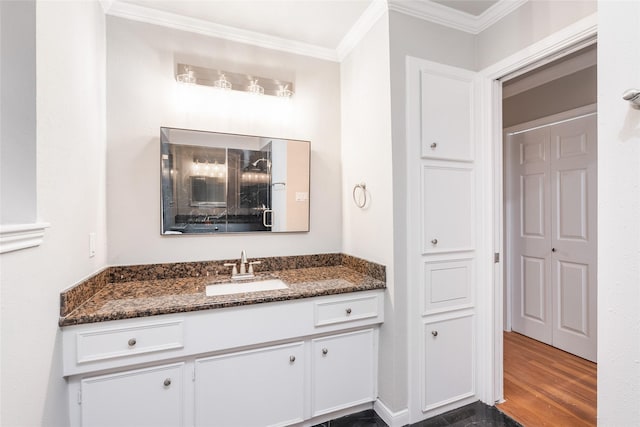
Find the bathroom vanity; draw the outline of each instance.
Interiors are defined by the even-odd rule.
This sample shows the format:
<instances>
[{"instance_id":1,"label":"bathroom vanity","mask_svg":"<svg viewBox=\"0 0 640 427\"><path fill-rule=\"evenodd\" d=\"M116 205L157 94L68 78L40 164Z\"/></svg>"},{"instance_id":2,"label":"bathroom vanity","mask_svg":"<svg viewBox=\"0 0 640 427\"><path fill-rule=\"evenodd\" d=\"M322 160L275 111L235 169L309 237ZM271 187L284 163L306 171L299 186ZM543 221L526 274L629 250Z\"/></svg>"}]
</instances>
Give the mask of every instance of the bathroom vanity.
<instances>
[{"instance_id":1,"label":"bathroom vanity","mask_svg":"<svg viewBox=\"0 0 640 427\"><path fill-rule=\"evenodd\" d=\"M71 426L222 426L311 425L367 408L376 400L378 328L383 321L384 267L373 265L374 277L355 270L370 264L337 253L332 265L257 272L257 280L282 280L288 287L283 289L211 296L205 296L205 285L228 282L228 277L191 271L192 277L128 281L121 267L114 267L107 275L121 279L95 287L98 291L71 311L60 319L63 344L63 372L68 381ZM74 295L63 295L62 302L74 300ZM134 275L145 276L138 270Z\"/></svg>"}]
</instances>

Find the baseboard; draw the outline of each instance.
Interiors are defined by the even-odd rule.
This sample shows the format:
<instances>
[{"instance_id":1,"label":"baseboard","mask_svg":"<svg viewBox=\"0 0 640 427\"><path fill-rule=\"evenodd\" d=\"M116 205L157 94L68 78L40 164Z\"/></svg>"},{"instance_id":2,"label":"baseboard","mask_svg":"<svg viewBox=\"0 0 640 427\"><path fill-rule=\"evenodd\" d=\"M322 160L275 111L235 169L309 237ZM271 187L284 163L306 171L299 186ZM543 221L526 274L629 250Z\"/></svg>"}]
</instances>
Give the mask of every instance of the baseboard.
<instances>
[{"instance_id":1,"label":"baseboard","mask_svg":"<svg viewBox=\"0 0 640 427\"><path fill-rule=\"evenodd\" d=\"M402 410L397 412L393 412L383 403L378 399L374 403L374 410L380 418L382 418L389 427L400 427L405 426L409 424L409 414L408 407Z\"/></svg>"}]
</instances>

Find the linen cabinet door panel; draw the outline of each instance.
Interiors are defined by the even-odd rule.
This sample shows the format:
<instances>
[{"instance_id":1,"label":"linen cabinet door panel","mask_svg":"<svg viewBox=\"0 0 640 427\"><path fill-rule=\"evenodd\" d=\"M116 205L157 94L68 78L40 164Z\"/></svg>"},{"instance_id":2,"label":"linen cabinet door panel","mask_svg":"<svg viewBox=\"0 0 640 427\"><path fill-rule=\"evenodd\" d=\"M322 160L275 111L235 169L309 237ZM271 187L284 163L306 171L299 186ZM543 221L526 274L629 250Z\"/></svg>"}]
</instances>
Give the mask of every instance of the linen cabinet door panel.
<instances>
[{"instance_id":1,"label":"linen cabinet door panel","mask_svg":"<svg viewBox=\"0 0 640 427\"><path fill-rule=\"evenodd\" d=\"M372 329L325 337L312 340L311 346L312 356L312 382L313 386L312 403L312 415L316 416L340 409L375 400L374 339L374 333Z\"/></svg>"},{"instance_id":2,"label":"linen cabinet door panel","mask_svg":"<svg viewBox=\"0 0 640 427\"><path fill-rule=\"evenodd\" d=\"M425 323L423 332L424 346L423 370L425 374L422 378L422 408L424 412L440 406L466 398L474 395L475 390L474 379L474 361L473 316L469 314L461 317L438 321Z\"/></svg>"},{"instance_id":3,"label":"linen cabinet door panel","mask_svg":"<svg viewBox=\"0 0 640 427\"><path fill-rule=\"evenodd\" d=\"M473 161L472 131L473 79L472 74L456 72L455 75L445 75L441 73L428 71L422 71L420 80L421 86L421 135L422 157L427 158L465 161Z\"/></svg>"},{"instance_id":4,"label":"linen cabinet door panel","mask_svg":"<svg viewBox=\"0 0 640 427\"><path fill-rule=\"evenodd\" d=\"M473 169L466 168L431 166L425 165L422 170L422 201L421 211L423 231L422 242L422 250L423 254L446 252L470 251L474 249L474 206Z\"/></svg>"},{"instance_id":5,"label":"linen cabinet door panel","mask_svg":"<svg viewBox=\"0 0 640 427\"><path fill-rule=\"evenodd\" d=\"M111 427L115 426L124 427L159 427L163 426L172 427L184 425L183 406L183 379L184 363L175 364L122 372L100 376L81 379L81 418L83 427Z\"/></svg>"},{"instance_id":6,"label":"linen cabinet door panel","mask_svg":"<svg viewBox=\"0 0 640 427\"><path fill-rule=\"evenodd\" d=\"M455 260L424 262L424 272L423 293L422 297L423 305L422 309L423 315L427 315L444 311L463 308L470 308L473 304L473 285L472 281L474 276L473 267L473 259L457 259Z\"/></svg>"},{"instance_id":7,"label":"linen cabinet door panel","mask_svg":"<svg viewBox=\"0 0 640 427\"><path fill-rule=\"evenodd\" d=\"M304 342L294 343L199 359L195 361L195 426L245 427L282 426L303 421L304 399Z\"/></svg>"}]
</instances>

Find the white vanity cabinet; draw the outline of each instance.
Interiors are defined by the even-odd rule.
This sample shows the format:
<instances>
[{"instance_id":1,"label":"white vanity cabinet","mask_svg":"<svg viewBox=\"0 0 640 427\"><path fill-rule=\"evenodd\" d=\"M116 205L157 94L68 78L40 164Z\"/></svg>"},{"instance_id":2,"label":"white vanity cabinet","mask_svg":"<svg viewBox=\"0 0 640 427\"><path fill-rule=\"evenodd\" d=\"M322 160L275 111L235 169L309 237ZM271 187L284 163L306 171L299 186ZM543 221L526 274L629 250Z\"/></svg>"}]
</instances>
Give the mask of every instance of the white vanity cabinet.
<instances>
[{"instance_id":1,"label":"white vanity cabinet","mask_svg":"<svg viewBox=\"0 0 640 427\"><path fill-rule=\"evenodd\" d=\"M97 426L111 427L115 426L158 427L175 427L184 425L183 403L184 371L184 363L173 364L84 378L80 382L81 391L78 403L82 405L81 420L83 426Z\"/></svg>"},{"instance_id":2,"label":"white vanity cabinet","mask_svg":"<svg viewBox=\"0 0 640 427\"><path fill-rule=\"evenodd\" d=\"M374 400L375 386L374 382L375 374L374 332L371 328L365 330L314 339L311 343L312 360L312 368L313 400L312 409L315 416Z\"/></svg>"},{"instance_id":3,"label":"white vanity cabinet","mask_svg":"<svg viewBox=\"0 0 640 427\"><path fill-rule=\"evenodd\" d=\"M248 427L282 426L304 421L304 384L305 365L304 342L294 343L220 355L195 360L195 425L199 427L203 426Z\"/></svg>"},{"instance_id":4,"label":"white vanity cabinet","mask_svg":"<svg viewBox=\"0 0 640 427\"><path fill-rule=\"evenodd\" d=\"M105 322L64 327L62 331L63 351L63 372L68 381L71 427L126 426L261 426L314 425L344 414L351 408L362 411L362 404L370 404L376 399L378 327L383 321L384 289L329 296Z\"/></svg>"}]
</instances>

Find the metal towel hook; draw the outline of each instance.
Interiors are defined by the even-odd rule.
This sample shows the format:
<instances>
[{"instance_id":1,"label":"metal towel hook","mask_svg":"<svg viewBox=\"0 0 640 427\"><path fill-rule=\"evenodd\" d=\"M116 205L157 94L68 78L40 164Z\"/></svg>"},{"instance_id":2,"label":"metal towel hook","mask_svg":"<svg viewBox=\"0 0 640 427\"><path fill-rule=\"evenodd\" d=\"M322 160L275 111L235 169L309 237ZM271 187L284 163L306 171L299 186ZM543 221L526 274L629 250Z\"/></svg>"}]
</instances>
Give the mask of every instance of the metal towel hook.
<instances>
[{"instance_id":1,"label":"metal towel hook","mask_svg":"<svg viewBox=\"0 0 640 427\"><path fill-rule=\"evenodd\" d=\"M632 107L636 109L640 109L640 90L636 89L627 89L623 94L623 99L630 102Z\"/></svg>"},{"instance_id":2,"label":"metal towel hook","mask_svg":"<svg viewBox=\"0 0 640 427\"><path fill-rule=\"evenodd\" d=\"M354 186L352 196L353 196L353 200L357 207L361 208L361 209L365 207L367 203L367 192L365 183L359 183Z\"/></svg>"}]
</instances>

